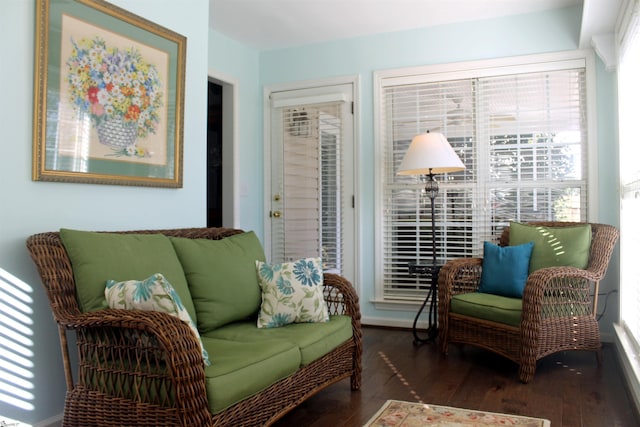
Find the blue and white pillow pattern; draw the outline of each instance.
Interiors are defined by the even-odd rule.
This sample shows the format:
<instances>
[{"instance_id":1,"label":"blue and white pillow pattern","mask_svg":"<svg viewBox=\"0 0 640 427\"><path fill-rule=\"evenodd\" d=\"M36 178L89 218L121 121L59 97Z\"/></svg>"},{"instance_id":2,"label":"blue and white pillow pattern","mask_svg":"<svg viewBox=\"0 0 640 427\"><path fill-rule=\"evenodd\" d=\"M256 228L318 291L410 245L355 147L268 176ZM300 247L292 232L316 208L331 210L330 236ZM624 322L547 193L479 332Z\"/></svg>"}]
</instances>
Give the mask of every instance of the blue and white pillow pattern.
<instances>
[{"instance_id":1,"label":"blue and white pillow pattern","mask_svg":"<svg viewBox=\"0 0 640 427\"><path fill-rule=\"evenodd\" d=\"M317 257L300 259L296 261L270 265L264 262L256 261L256 267L262 292L262 303L257 322L257 328L274 328L293 323L324 322L329 320L328 309L323 296L323 276L321 259Z\"/></svg>"},{"instance_id":2,"label":"blue and white pillow pattern","mask_svg":"<svg viewBox=\"0 0 640 427\"><path fill-rule=\"evenodd\" d=\"M199 341L205 366L210 366L208 354L204 348L198 331L190 316L183 305L179 296L173 287L165 277L161 273L157 273L144 280L132 280L120 282L113 280L108 280L105 289L105 296L110 308L123 309L135 309L147 311L158 311L167 313L180 319L187 323L194 332Z\"/></svg>"}]
</instances>

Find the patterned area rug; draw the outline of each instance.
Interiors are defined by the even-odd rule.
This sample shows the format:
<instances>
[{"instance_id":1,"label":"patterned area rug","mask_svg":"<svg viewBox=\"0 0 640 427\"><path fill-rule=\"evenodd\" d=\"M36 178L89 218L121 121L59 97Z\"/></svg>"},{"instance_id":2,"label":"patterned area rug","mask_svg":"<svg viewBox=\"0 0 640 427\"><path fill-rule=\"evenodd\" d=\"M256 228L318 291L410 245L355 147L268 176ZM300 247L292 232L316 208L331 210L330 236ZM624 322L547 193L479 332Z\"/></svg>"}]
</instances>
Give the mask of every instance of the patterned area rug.
<instances>
[{"instance_id":1,"label":"patterned area rug","mask_svg":"<svg viewBox=\"0 0 640 427\"><path fill-rule=\"evenodd\" d=\"M509 426L544 427L550 427L550 421L543 419L463 409L450 407L407 402L392 400L388 400L376 414L363 427L419 427L423 426L460 427Z\"/></svg>"}]
</instances>

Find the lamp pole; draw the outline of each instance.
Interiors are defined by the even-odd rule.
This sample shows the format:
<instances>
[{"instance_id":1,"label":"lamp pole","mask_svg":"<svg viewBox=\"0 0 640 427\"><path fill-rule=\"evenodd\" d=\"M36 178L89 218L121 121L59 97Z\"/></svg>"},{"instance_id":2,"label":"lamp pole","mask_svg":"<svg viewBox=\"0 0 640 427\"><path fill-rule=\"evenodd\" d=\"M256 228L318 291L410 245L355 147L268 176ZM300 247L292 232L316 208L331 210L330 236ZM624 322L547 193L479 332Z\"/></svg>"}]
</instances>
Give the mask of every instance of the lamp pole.
<instances>
[{"instance_id":1,"label":"lamp pole","mask_svg":"<svg viewBox=\"0 0 640 427\"><path fill-rule=\"evenodd\" d=\"M429 173L425 176L427 176L427 180L425 184L425 194L430 198L431 208L431 224L432 246L432 265L435 266L436 264L436 245L435 222L435 199L439 192L439 188L438 183L435 179L432 168L429 168Z\"/></svg>"}]
</instances>

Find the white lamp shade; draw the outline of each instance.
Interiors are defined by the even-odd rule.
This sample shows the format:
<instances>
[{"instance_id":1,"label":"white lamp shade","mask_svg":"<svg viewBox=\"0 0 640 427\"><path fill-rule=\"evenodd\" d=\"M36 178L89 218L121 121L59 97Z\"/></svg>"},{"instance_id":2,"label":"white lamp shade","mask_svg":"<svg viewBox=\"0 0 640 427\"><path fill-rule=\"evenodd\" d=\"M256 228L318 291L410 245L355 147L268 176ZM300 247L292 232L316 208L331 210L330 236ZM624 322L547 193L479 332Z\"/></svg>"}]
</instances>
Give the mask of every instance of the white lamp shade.
<instances>
[{"instance_id":1,"label":"white lamp shade","mask_svg":"<svg viewBox=\"0 0 640 427\"><path fill-rule=\"evenodd\" d=\"M440 133L435 132L431 133L427 132L418 135L414 137L401 163L397 173L398 175L439 174L460 171L466 169L464 165L451 146L445 137Z\"/></svg>"}]
</instances>

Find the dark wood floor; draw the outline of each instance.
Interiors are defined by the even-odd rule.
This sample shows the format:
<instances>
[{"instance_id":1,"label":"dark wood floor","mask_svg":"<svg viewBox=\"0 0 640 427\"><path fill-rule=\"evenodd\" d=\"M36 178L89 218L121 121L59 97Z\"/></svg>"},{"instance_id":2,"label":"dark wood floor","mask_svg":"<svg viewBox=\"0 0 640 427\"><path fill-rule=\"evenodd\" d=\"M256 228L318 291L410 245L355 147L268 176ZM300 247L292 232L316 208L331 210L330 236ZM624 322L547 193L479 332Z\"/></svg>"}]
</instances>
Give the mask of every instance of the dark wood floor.
<instances>
[{"instance_id":1,"label":"dark wood floor","mask_svg":"<svg viewBox=\"0 0 640 427\"><path fill-rule=\"evenodd\" d=\"M564 352L549 356L539 362L534 380L528 384L522 384L517 378L517 366L512 362L494 354L468 346L461 348L452 346L447 357L442 357L435 344L413 345L413 332L405 330L364 327L363 381L361 391L351 392L348 379L331 386L312 397L276 423L276 427L295 426L314 427L360 427L389 399L419 402L544 418L549 419L552 427L631 427L640 426L623 381L613 345L605 345L603 352L603 364L598 368L594 352Z\"/></svg>"}]
</instances>

